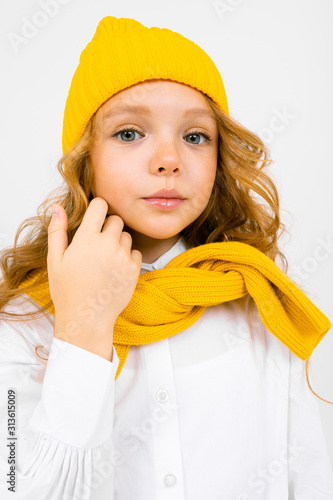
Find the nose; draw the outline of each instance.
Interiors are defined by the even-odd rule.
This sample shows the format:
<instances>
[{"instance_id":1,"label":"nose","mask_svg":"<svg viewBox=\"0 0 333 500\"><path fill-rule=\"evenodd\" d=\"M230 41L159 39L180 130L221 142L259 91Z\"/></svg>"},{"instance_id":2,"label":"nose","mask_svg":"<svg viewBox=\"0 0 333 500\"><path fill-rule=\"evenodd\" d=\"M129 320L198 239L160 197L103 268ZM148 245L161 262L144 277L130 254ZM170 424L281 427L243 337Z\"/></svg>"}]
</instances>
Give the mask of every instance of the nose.
<instances>
[{"instance_id":1,"label":"nose","mask_svg":"<svg viewBox=\"0 0 333 500\"><path fill-rule=\"evenodd\" d=\"M176 148L175 145L170 142L166 143L168 144L161 145L157 148L156 153L154 157L151 162L151 172L155 174L163 175L178 174L182 171L183 167L179 153Z\"/></svg>"}]
</instances>

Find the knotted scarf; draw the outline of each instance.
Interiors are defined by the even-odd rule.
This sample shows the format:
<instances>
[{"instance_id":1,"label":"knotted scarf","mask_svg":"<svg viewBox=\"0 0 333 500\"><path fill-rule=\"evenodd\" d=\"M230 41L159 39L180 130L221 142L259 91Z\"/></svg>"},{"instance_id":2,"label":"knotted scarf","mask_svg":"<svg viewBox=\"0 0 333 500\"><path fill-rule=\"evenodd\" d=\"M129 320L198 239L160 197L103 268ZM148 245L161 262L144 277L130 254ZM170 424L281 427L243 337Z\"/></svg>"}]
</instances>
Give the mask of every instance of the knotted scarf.
<instances>
[{"instance_id":1,"label":"knotted scarf","mask_svg":"<svg viewBox=\"0 0 333 500\"><path fill-rule=\"evenodd\" d=\"M246 243L230 241L204 244L187 250L175 257L163 268L140 274L132 297L129 303L116 320L113 336L113 343L119 358L119 364L115 379L120 374L131 345L142 345L170 337L188 328L202 315L207 307L243 297L249 293L254 300L265 327L302 360L308 359L315 348L332 326L329 320L318 308L277 265L274 261L261 251ZM27 294L43 308L51 298L48 285L43 287L36 287ZM53 303L48 310L55 315ZM20 284L25 286L32 277Z\"/></svg>"}]
</instances>

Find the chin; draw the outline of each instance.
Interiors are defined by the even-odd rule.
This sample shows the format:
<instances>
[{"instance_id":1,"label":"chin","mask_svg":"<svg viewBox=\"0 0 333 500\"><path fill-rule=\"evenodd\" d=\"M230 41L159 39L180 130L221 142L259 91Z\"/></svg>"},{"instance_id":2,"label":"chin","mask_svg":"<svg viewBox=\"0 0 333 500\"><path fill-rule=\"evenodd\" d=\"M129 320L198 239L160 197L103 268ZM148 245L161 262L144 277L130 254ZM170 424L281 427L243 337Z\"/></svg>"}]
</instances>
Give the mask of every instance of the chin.
<instances>
[{"instance_id":1,"label":"chin","mask_svg":"<svg viewBox=\"0 0 333 500\"><path fill-rule=\"evenodd\" d=\"M147 238L148 237L152 239L162 240L166 240L177 236L180 233L176 231L174 232L162 233L164 232L155 231L157 232L142 233L140 234L144 234Z\"/></svg>"},{"instance_id":2,"label":"chin","mask_svg":"<svg viewBox=\"0 0 333 500\"><path fill-rule=\"evenodd\" d=\"M166 231L166 230L157 229L147 230L147 228L142 229L138 228L134 228L130 229L130 228L126 226L126 229L124 226L124 230L131 233L136 232L134 233L139 234L148 238L159 240L164 240L172 238L178 235L180 232L182 228L178 230L178 229Z\"/></svg>"}]
</instances>

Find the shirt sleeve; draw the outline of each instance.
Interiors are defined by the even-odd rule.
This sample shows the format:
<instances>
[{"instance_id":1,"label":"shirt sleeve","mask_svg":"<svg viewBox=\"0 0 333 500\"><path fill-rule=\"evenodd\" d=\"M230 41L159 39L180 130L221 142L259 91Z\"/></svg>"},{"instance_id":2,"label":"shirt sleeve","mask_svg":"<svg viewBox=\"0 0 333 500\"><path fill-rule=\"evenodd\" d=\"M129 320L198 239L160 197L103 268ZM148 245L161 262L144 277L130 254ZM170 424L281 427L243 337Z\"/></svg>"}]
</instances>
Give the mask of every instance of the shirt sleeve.
<instances>
[{"instance_id":1,"label":"shirt sleeve","mask_svg":"<svg viewBox=\"0 0 333 500\"><path fill-rule=\"evenodd\" d=\"M2 446L0 452L1 476L0 499L15 498L21 500L35 498L53 500L114 500L114 465L116 459L112 440L115 384L115 375L120 361L113 346L113 362L59 339L53 338L46 366L30 355L24 342L15 337L17 326L11 328L11 322L0 322L0 433ZM8 403L15 407L14 434L8 430L9 418Z\"/></svg>"},{"instance_id":2,"label":"shirt sleeve","mask_svg":"<svg viewBox=\"0 0 333 500\"><path fill-rule=\"evenodd\" d=\"M318 407L318 399L310 390L306 378L304 362L291 353L291 363L289 393L288 438L288 448L287 452L289 479L289 500L333 500L333 474Z\"/></svg>"}]
</instances>

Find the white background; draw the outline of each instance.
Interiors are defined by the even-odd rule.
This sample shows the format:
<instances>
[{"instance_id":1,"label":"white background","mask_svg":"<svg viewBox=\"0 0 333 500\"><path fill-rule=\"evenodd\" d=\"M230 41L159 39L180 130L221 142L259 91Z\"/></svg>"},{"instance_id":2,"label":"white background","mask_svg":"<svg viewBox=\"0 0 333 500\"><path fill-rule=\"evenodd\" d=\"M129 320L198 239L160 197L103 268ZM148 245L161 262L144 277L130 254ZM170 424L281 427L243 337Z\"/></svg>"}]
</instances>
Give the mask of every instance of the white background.
<instances>
[{"instance_id":1,"label":"white background","mask_svg":"<svg viewBox=\"0 0 333 500\"><path fill-rule=\"evenodd\" d=\"M198 0L169 0L165 2L128 0L124 2L64 0L17 0L2 6L0 19L1 45L1 158L0 247L12 244L17 227L23 219L36 214L37 207L61 179L55 166L61 155L62 118L68 91L81 52L93 36L99 21L106 15L134 18L147 26L165 27L178 32L195 42L211 56L222 75L232 116L263 138L270 147L274 163L270 168L281 196L282 220L287 224L291 237L281 240L281 246L289 261L289 275L305 289L308 296L333 322L333 231L332 214L333 202L332 173L333 59L332 0L228 0L219 2ZM321 397L333 401L333 329L318 345L311 358L310 384ZM333 461L333 406L317 398L332 465ZM54 15L47 15L42 7L48 1L57 5ZM24 29L30 21L39 25L29 37Z\"/></svg>"}]
</instances>

